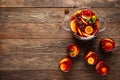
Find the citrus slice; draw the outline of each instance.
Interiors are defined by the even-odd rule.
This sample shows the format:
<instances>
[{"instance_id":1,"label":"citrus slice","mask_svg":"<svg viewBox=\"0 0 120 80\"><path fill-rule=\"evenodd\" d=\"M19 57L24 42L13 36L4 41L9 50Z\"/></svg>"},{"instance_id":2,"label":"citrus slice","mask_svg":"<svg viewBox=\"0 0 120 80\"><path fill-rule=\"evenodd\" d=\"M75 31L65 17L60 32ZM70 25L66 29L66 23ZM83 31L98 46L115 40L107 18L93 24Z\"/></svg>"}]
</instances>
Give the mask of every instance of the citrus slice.
<instances>
[{"instance_id":1,"label":"citrus slice","mask_svg":"<svg viewBox=\"0 0 120 80\"><path fill-rule=\"evenodd\" d=\"M81 20L84 24L88 24L82 17Z\"/></svg>"},{"instance_id":2,"label":"citrus slice","mask_svg":"<svg viewBox=\"0 0 120 80\"><path fill-rule=\"evenodd\" d=\"M80 36L83 36L82 32L81 32L80 28L77 28L78 32L79 32Z\"/></svg>"},{"instance_id":3,"label":"citrus slice","mask_svg":"<svg viewBox=\"0 0 120 80\"><path fill-rule=\"evenodd\" d=\"M82 10L80 10L76 11L76 12L72 14L72 16L76 16L76 15L81 13Z\"/></svg>"},{"instance_id":4,"label":"citrus slice","mask_svg":"<svg viewBox=\"0 0 120 80\"><path fill-rule=\"evenodd\" d=\"M88 61L89 64L94 64L94 59L95 58L89 57L87 61Z\"/></svg>"},{"instance_id":5,"label":"citrus slice","mask_svg":"<svg viewBox=\"0 0 120 80\"><path fill-rule=\"evenodd\" d=\"M79 51L77 47L75 46L71 47L74 49L72 51L69 55L72 57L76 57L78 55Z\"/></svg>"},{"instance_id":6,"label":"citrus slice","mask_svg":"<svg viewBox=\"0 0 120 80\"><path fill-rule=\"evenodd\" d=\"M79 11L74 12L71 16L70 20L73 21L75 19L76 15L81 13L82 10L77 10Z\"/></svg>"},{"instance_id":7,"label":"citrus slice","mask_svg":"<svg viewBox=\"0 0 120 80\"><path fill-rule=\"evenodd\" d=\"M68 61L72 61L68 58L63 58L60 62L61 65L62 63Z\"/></svg>"},{"instance_id":8,"label":"citrus slice","mask_svg":"<svg viewBox=\"0 0 120 80\"><path fill-rule=\"evenodd\" d=\"M93 52L91 51L90 50L86 56L86 58L90 56Z\"/></svg>"},{"instance_id":9,"label":"citrus slice","mask_svg":"<svg viewBox=\"0 0 120 80\"><path fill-rule=\"evenodd\" d=\"M109 42L105 44L105 49L110 50L113 48L113 47L112 43Z\"/></svg>"},{"instance_id":10,"label":"citrus slice","mask_svg":"<svg viewBox=\"0 0 120 80\"><path fill-rule=\"evenodd\" d=\"M102 73L107 73L108 71L106 67L102 67L101 69Z\"/></svg>"},{"instance_id":11,"label":"citrus slice","mask_svg":"<svg viewBox=\"0 0 120 80\"><path fill-rule=\"evenodd\" d=\"M66 63L65 65L64 63L60 65L60 69L63 71L65 71L67 68Z\"/></svg>"},{"instance_id":12,"label":"citrus slice","mask_svg":"<svg viewBox=\"0 0 120 80\"><path fill-rule=\"evenodd\" d=\"M91 26L87 26L85 29L85 33L89 35L89 34L93 33L93 28Z\"/></svg>"},{"instance_id":13,"label":"citrus slice","mask_svg":"<svg viewBox=\"0 0 120 80\"><path fill-rule=\"evenodd\" d=\"M70 26L71 30L75 33L77 33L76 24L75 20L74 20L70 22Z\"/></svg>"}]
</instances>

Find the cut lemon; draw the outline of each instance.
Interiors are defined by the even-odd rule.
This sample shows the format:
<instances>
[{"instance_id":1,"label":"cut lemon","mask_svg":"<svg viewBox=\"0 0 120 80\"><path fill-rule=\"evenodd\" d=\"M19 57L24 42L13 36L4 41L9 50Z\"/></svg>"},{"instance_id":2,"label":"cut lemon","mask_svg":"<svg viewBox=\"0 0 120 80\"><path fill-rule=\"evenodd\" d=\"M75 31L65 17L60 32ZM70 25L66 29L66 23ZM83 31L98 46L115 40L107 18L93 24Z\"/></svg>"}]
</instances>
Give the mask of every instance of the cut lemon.
<instances>
[{"instance_id":1,"label":"cut lemon","mask_svg":"<svg viewBox=\"0 0 120 80\"><path fill-rule=\"evenodd\" d=\"M94 58L90 57L88 59L88 63L90 64L94 64Z\"/></svg>"},{"instance_id":2,"label":"cut lemon","mask_svg":"<svg viewBox=\"0 0 120 80\"><path fill-rule=\"evenodd\" d=\"M93 28L91 26L87 26L85 29L85 33L89 35L89 34L93 33Z\"/></svg>"},{"instance_id":3,"label":"cut lemon","mask_svg":"<svg viewBox=\"0 0 120 80\"><path fill-rule=\"evenodd\" d=\"M76 24L75 20L74 20L70 22L70 26L71 30L75 33L77 33Z\"/></svg>"}]
</instances>

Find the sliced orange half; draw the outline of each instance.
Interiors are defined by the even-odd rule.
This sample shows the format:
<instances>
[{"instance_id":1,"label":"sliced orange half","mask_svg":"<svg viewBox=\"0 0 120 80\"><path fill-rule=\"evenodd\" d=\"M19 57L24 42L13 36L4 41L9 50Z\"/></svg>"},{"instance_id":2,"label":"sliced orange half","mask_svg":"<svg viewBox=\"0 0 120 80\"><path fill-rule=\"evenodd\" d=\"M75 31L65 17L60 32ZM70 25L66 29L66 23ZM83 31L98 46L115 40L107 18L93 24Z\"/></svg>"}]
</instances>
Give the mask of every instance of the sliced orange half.
<instances>
[{"instance_id":1,"label":"sliced orange half","mask_svg":"<svg viewBox=\"0 0 120 80\"><path fill-rule=\"evenodd\" d=\"M70 26L71 30L75 33L77 33L76 24L75 20L74 20L70 22Z\"/></svg>"},{"instance_id":2,"label":"sliced orange half","mask_svg":"<svg viewBox=\"0 0 120 80\"><path fill-rule=\"evenodd\" d=\"M93 33L93 28L91 26L87 26L85 29L85 33L89 35L89 34Z\"/></svg>"}]
</instances>

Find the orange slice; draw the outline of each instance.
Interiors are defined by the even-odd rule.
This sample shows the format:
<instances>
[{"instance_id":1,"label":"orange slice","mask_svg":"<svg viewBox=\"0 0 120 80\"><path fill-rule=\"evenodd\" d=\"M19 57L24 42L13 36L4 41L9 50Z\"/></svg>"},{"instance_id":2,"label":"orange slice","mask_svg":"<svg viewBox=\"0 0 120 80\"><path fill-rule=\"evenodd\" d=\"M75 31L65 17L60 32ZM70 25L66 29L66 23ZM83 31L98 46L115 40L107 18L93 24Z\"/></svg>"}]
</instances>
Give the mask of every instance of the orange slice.
<instances>
[{"instance_id":1,"label":"orange slice","mask_svg":"<svg viewBox=\"0 0 120 80\"><path fill-rule=\"evenodd\" d=\"M64 71L65 71L67 67L66 68L66 64L61 64L60 67L61 70Z\"/></svg>"},{"instance_id":2,"label":"orange slice","mask_svg":"<svg viewBox=\"0 0 120 80\"><path fill-rule=\"evenodd\" d=\"M94 64L94 58L93 57L89 57L87 61L88 61L89 64Z\"/></svg>"},{"instance_id":3,"label":"orange slice","mask_svg":"<svg viewBox=\"0 0 120 80\"><path fill-rule=\"evenodd\" d=\"M60 61L60 65L61 64L66 61L72 61L68 58L64 58Z\"/></svg>"},{"instance_id":4,"label":"orange slice","mask_svg":"<svg viewBox=\"0 0 120 80\"><path fill-rule=\"evenodd\" d=\"M81 20L84 24L88 24L82 17Z\"/></svg>"},{"instance_id":5,"label":"orange slice","mask_svg":"<svg viewBox=\"0 0 120 80\"><path fill-rule=\"evenodd\" d=\"M75 20L76 15L81 13L82 10L79 10L77 11L72 14L70 19L71 21Z\"/></svg>"},{"instance_id":6,"label":"orange slice","mask_svg":"<svg viewBox=\"0 0 120 80\"><path fill-rule=\"evenodd\" d=\"M89 34L93 33L93 28L91 26L87 26L85 29L85 33L89 35Z\"/></svg>"},{"instance_id":7,"label":"orange slice","mask_svg":"<svg viewBox=\"0 0 120 80\"><path fill-rule=\"evenodd\" d=\"M107 73L108 71L106 67L102 67L101 69L102 73Z\"/></svg>"},{"instance_id":8,"label":"orange slice","mask_svg":"<svg viewBox=\"0 0 120 80\"><path fill-rule=\"evenodd\" d=\"M107 41L113 42L113 40L109 38L104 38L104 40L109 40Z\"/></svg>"},{"instance_id":9,"label":"orange slice","mask_svg":"<svg viewBox=\"0 0 120 80\"><path fill-rule=\"evenodd\" d=\"M108 42L105 44L105 48L110 50L110 49L114 48L113 47L112 43Z\"/></svg>"},{"instance_id":10,"label":"orange slice","mask_svg":"<svg viewBox=\"0 0 120 80\"><path fill-rule=\"evenodd\" d=\"M80 10L76 11L76 12L72 14L72 16L76 16L76 15L81 13L82 10Z\"/></svg>"},{"instance_id":11,"label":"orange slice","mask_svg":"<svg viewBox=\"0 0 120 80\"><path fill-rule=\"evenodd\" d=\"M90 56L90 55L94 52L90 51L89 52L86 56L86 58Z\"/></svg>"},{"instance_id":12,"label":"orange slice","mask_svg":"<svg viewBox=\"0 0 120 80\"><path fill-rule=\"evenodd\" d=\"M71 30L75 33L77 33L76 24L75 20L74 20L70 22L70 26Z\"/></svg>"},{"instance_id":13,"label":"orange slice","mask_svg":"<svg viewBox=\"0 0 120 80\"><path fill-rule=\"evenodd\" d=\"M79 51L77 47L75 46L71 47L73 48L73 54L68 54L72 57L76 57L78 55Z\"/></svg>"},{"instance_id":14,"label":"orange slice","mask_svg":"<svg viewBox=\"0 0 120 80\"><path fill-rule=\"evenodd\" d=\"M83 36L82 32L81 32L80 28L77 28L78 32L79 32L80 36Z\"/></svg>"}]
</instances>

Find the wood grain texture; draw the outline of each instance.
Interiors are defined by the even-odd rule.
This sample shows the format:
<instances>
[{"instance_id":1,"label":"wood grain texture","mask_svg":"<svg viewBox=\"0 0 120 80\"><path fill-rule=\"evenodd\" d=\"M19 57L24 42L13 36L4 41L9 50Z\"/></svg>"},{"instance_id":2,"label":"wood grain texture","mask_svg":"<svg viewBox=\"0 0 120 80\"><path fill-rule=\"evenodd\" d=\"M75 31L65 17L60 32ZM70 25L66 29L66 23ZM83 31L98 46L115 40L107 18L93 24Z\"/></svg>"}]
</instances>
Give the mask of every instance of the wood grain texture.
<instances>
[{"instance_id":1,"label":"wood grain texture","mask_svg":"<svg viewBox=\"0 0 120 80\"><path fill-rule=\"evenodd\" d=\"M7 23L1 23L0 26L0 38L3 39L21 39L19 38L24 39L50 39L57 38L55 39L67 38L71 38L73 37L71 33L71 32L64 30L62 23L13 23L9 22ZM120 38L120 29L118 25L120 25L120 23L115 23L111 22L113 23L107 23L106 26L107 26L106 30L98 34L97 38L105 37Z\"/></svg>"},{"instance_id":2,"label":"wood grain texture","mask_svg":"<svg viewBox=\"0 0 120 80\"><path fill-rule=\"evenodd\" d=\"M78 39L74 38L70 32L64 30L62 26L62 22L65 16L64 11L66 8L70 10L70 13L74 12L74 11L78 6L75 5L72 0L0 0L0 80L119 80L120 72L120 67L119 69L120 63L120 53L119 55L120 49L120 27L119 29L120 21L120 0L83 0L87 2L86 6L92 7L91 9L95 10L107 23L106 26L107 26L106 30L98 34L98 36L94 39L90 41L85 42L83 41L79 41ZM92 50L96 52L99 57L99 59L104 60L109 64L110 70L109 74L106 76L101 76L97 74L96 73L94 67L94 66L87 65L83 59L84 53L88 50ZM66 56L66 47L73 43L78 44L81 50L79 56L74 59L72 59L73 63L72 69L71 72L67 73L62 73L59 69L59 65L58 67L59 60ZM115 43L116 43L115 48L111 53L106 54L102 52L99 48L99 42L102 37L109 37L114 39ZM80 3L81 7L85 3Z\"/></svg>"},{"instance_id":3,"label":"wood grain texture","mask_svg":"<svg viewBox=\"0 0 120 80\"><path fill-rule=\"evenodd\" d=\"M0 7L74 7L75 5L73 1L74 0L0 0ZM92 7L120 7L120 1L118 0L99 0L101 1L95 0L83 0L88 3L86 5ZM80 5L84 5L83 3L79 3Z\"/></svg>"},{"instance_id":4,"label":"wood grain texture","mask_svg":"<svg viewBox=\"0 0 120 80\"><path fill-rule=\"evenodd\" d=\"M1 40L0 39L1 44L1 48L0 53L1 53L0 58L0 70L58 70L58 64L59 60L67 55L66 52L66 48L68 45L74 43L72 42L75 42L70 39L50 39L52 40L44 39L7 39L3 40L5 39ZM94 42L85 42L79 43L80 49L81 47L81 52L79 56L75 59L73 59L74 64L73 65L73 70L87 70L91 69L93 70L91 66L89 66L84 63L83 56L86 51L90 49L95 51L99 56L99 58L108 62L111 70L118 70L119 72L120 68L119 69L120 63L119 64L120 59L119 51L120 47L120 41L119 39L115 39L116 45L116 47L114 51L110 54L106 55L102 53L99 49L99 39L97 40L92 41Z\"/></svg>"},{"instance_id":5,"label":"wood grain texture","mask_svg":"<svg viewBox=\"0 0 120 80\"><path fill-rule=\"evenodd\" d=\"M32 80L74 80L72 79L79 80L119 80L119 77L118 77L120 74L115 71L112 71L108 74L110 75L104 76L97 75L95 71L82 71L84 70L78 71L73 71L69 73L65 73L67 74L60 72L62 71L25 71L21 70L23 71L0 71L1 79L2 80L29 80L27 79Z\"/></svg>"},{"instance_id":6,"label":"wood grain texture","mask_svg":"<svg viewBox=\"0 0 120 80\"><path fill-rule=\"evenodd\" d=\"M29 22L34 23L32 22L37 23L61 23L63 21L64 17L64 8L0 8L0 22L15 22L13 23L17 22L28 23L28 22L31 23ZM95 10L101 17L102 18L107 22L120 22L120 10L119 10L120 8L93 8L93 10ZM75 8L70 8L70 12L76 11L75 10Z\"/></svg>"},{"instance_id":7,"label":"wood grain texture","mask_svg":"<svg viewBox=\"0 0 120 80\"><path fill-rule=\"evenodd\" d=\"M71 44L75 43L80 46L81 49L84 53L87 50L92 49L98 51L99 51L99 43L100 39L95 39L89 42L83 42L73 39L0 39L0 53L1 55L10 54L12 55L13 53L13 55L18 54L24 54L22 55L27 54L25 55L34 54L42 54L47 53L52 54L59 53L57 54L61 53L65 54L67 46ZM120 40L118 39L114 39L115 43L116 43L115 48L115 50L113 50L118 52L117 53L116 52L114 52L112 53L119 55L117 54L118 53L120 47Z\"/></svg>"}]
</instances>

